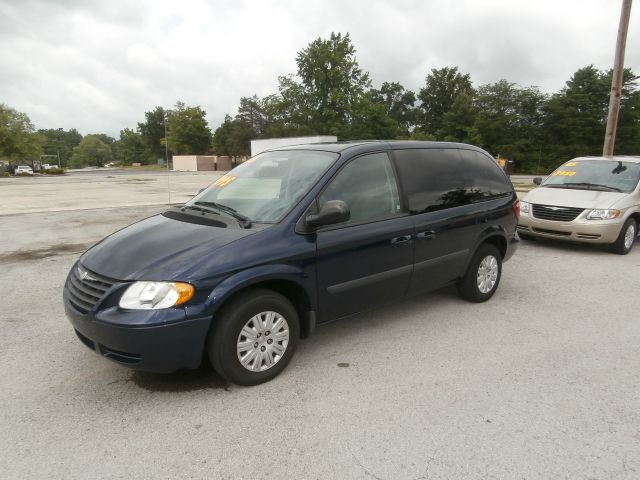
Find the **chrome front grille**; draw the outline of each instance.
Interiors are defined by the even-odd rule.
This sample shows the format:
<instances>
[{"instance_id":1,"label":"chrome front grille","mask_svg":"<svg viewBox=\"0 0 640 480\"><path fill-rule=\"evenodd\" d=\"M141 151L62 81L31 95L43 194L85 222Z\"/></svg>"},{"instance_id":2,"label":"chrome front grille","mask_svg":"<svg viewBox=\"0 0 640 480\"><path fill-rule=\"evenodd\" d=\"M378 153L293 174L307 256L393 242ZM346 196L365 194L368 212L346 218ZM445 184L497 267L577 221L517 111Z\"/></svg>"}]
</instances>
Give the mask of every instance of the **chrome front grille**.
<instances>
[{"instance_id":1,"label":"chrome front grille","mask_svg":"<svg viewBox=\"0 0 640 480\"><path fill-rule=\"evenodd\" d=\"M581 208L565 207L534 204L532 206L532 213L535 218L547 220L568 222L572 221L580 215L585 210Z\"/></svg>"},{"instance_id":2,"label":"chrome front grille","mask_svg":"<svg viewBox=\"0 0 640 480\"><path fill-rule=\"evenodd\" d=\"M88 312L101 300L116 281L116 280L105 277L88 270L79 264L76 265L68 278L67 285L69 296L69 300L76 310L84 314Z\"/></svg>"}]
</instances>

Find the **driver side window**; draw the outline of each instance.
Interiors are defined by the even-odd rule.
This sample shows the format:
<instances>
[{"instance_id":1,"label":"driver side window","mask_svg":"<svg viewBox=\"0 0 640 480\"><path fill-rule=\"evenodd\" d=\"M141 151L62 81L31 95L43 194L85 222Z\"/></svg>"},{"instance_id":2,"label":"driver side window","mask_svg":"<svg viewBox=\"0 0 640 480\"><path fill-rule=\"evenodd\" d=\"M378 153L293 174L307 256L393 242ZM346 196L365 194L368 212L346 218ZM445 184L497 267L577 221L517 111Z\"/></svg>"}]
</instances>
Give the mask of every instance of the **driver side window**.
<instances>
[{"instance_id":1,"label":"driver side window","mask_svg":"<svg viewBox=\"0 0 640 480\"><path fill-rule=\"evenodd\" d=\"M343 168L319 197L319 208L331 200L341 200L347 203L351 213L349 223L357 223L401 214L401 208L396 179L391 163L386 153L376 153L359 157L352 161Z\"/></svg>"}]
</instances>

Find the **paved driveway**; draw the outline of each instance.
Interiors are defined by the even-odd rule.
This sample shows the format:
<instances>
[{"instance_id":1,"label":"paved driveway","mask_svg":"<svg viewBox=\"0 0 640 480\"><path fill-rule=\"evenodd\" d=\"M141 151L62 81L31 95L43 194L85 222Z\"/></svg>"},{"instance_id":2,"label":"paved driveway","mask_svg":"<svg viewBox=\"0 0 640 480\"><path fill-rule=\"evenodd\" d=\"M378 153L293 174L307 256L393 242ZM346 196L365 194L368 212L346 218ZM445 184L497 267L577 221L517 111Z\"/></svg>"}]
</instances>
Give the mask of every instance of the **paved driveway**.
<instances>
[{"instance_id":1,"label":"paved driveway","mask_svg":"<svg viewBox=\"0 0 640 480\"><path fill-rule=\"evenodd\" d=\"M525 243L505 267L501 286L491 302L477 305L461 301L450 288L323 327L302 343L290 365L280 377L265 385L249 388L227 385L207 367L163 376L133 372L98 357L77 340L62 311L61 292L65 276L81 250L111 231L163 208L154 206L0 216L0 287L3 308L0 317L0 479L172 478L213 478L536 479L636 479L640 477L640 327L638 295L640 288L640 247L622 258L602 249L545 242Z\"/></svg>"}]
</instances>

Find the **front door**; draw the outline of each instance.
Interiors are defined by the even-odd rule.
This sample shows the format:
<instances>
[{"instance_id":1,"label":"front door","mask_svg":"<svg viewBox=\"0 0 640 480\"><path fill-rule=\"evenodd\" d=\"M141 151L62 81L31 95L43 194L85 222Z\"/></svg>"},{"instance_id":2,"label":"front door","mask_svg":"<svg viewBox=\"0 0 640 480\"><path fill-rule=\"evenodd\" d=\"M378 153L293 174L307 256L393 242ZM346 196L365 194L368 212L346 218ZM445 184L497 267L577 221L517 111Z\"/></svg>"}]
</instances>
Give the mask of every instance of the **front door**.
<instances>
[{"instance_id":1,"label":"front door","mask_svg":"<svg viewBox=\"0 0 640 480\"><path fill-rule=\"evenodd\" d=\"M319 323L362 311L402 298L406 294L413 267L413 223L410 217L402 210L394 170L386 153L375 153L358 157L343 167L318 198L319 206L331 200L344 200L350 208L351 216L349 221L321 229L316 233L317 251L317 280L319 300Z\"/></svg>"}]
</instances>

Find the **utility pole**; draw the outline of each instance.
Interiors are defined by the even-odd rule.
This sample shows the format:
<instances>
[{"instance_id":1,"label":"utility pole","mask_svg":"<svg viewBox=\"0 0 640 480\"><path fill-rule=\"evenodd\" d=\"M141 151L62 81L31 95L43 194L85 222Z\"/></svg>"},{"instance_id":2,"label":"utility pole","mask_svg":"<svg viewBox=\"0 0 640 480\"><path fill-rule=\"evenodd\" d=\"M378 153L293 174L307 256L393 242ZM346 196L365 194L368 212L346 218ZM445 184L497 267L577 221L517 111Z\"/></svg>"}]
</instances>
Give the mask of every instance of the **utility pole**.
<instances>
[{"instance_id":1,"label":"utility pole","mask_svg":"<svg viewBox=\"0 0 640 480\"><path fill-rule=\"evenodd\" d=\"M626 43L632 0L623 0L617 39L611 90L606 130L603 149L603 156L608 157L613 157L614 149L622 89L624 64L624 58Z\"/></svg>"},{"instance_id":2,"label":"utility pole","mask_svg":"<svg viewBox=\"0 0 640 480\"><path fill-rule=\"evenodd\" d=\"M169 198L169 205L171 204L170 175L169 163L168 156L168 148L167 127L166 123L167 121L168 111L163 111L164 131L165 139L164 137L165 143L165 158L167 169L168 194Z\"/></svg>"}]
</instances>

